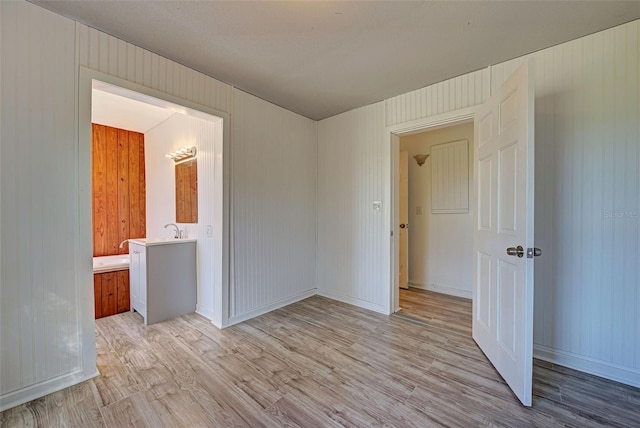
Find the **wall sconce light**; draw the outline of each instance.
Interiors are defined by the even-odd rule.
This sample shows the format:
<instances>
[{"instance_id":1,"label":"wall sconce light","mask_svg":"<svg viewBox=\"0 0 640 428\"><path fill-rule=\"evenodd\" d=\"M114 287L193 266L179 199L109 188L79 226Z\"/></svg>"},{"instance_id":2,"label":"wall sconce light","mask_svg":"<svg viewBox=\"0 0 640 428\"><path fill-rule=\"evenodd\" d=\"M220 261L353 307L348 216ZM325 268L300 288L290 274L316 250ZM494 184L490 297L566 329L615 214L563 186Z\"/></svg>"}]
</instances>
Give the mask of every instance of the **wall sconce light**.
<instances>
[{"instance_id":1,"label":"wall sconce light","mask_svg":"<svg viewBox=\"0 0 640 428\"><path fill-rule=\"evenodd\" d=\"M414 157L418 165L418 166L422 166L430 155L420 154L416 154Z\"/></svg>"},{"instance_id":2,"label":"wall sconce light","mask_svg":"<svg viewBox=\"0 0 640 428\"><path fill-rule=\"evenodd\" d=\"M196 157L197 151L195 145L190 147L185 147L181 148L174 152L169 153L165 155L167 158L172 159L175 163L179 163L187 161L192 159Z\"/></svg>"}]
</instances>

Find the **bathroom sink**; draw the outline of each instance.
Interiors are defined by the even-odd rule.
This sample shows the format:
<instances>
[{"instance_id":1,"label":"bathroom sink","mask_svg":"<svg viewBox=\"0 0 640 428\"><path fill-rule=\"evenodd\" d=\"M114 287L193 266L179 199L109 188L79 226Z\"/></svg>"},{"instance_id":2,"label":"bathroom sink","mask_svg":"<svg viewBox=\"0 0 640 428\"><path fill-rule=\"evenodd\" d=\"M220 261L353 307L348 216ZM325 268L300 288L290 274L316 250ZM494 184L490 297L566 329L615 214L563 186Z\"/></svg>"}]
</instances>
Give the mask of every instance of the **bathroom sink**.
<instances>
[{"instance_id":1,"label":"bathroom sink","mask_svg":"<svg viewBox=\"0 0 640 428\"><path fill-rule=\"evenodd\" d=\"M175 244L192 242L196 242L196 239L179 239L173 238L159 237L157 238L144 238L130 239L129 241L137 244L146 246L155 245Z\"/></svg>"}]
</instances>

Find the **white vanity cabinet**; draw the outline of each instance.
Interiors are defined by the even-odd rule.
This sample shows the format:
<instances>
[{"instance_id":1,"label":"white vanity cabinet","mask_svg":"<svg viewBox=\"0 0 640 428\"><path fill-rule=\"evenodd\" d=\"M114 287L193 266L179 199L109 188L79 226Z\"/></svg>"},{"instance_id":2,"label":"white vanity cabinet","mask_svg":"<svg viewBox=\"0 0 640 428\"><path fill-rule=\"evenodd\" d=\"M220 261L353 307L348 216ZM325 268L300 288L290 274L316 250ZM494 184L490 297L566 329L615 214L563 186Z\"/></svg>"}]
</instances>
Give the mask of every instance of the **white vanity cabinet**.
<instances>
[{"instance_id":1,"label":"white vanity cabinet","mask_svg":"<svg viewBox=\"0 0 640 428\"><path fill-rule=\"evenodd\" d=\"M173 240L163 239L130 239L129 243L130 261L130 288L131 310L140 313L147 325L167 320L175 317L194 312L196 308L196 242L192 239L177 239Z\"/></svg>"}]
</instances>

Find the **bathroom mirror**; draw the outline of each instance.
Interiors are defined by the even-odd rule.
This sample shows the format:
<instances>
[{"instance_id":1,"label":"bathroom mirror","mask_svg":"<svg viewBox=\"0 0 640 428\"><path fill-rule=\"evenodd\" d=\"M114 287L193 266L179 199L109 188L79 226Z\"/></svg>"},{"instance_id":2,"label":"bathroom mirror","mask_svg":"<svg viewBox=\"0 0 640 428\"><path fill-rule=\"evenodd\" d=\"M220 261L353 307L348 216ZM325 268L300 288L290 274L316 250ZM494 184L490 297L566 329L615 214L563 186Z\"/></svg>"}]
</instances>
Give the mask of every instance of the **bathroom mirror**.
<instances>
[{"instance_id":1,"label":"bathroom mirror","mask_svg":"<svg viewBox=\"0 0 640 428\"><path fill-rule=\"evenodd\" d=\"M197 159L175 164L176 223L197 223L198 203L197 174Z\"/></svg>"}]
</instances>

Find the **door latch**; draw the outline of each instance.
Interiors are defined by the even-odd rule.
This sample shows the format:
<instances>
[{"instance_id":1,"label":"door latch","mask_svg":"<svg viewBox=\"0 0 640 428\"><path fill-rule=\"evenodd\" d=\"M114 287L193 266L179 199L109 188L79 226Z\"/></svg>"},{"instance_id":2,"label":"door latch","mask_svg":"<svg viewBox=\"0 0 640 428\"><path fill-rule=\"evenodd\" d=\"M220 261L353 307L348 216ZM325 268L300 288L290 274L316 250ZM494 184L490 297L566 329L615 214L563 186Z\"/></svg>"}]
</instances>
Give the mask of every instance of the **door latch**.
<instances>
[{"instance_id":1,"label":"door latch","mask_svg":"<svg viewBox=\"0 0 640 428\"><path fill-rule=\"evenodd\" d=\"M540 248L533 247L535 248L527 248L527 258L531 258L541 256L542 254L542 252Z\"/></svg>"}]
</instances>

